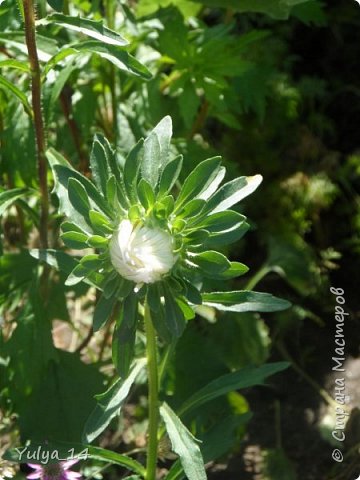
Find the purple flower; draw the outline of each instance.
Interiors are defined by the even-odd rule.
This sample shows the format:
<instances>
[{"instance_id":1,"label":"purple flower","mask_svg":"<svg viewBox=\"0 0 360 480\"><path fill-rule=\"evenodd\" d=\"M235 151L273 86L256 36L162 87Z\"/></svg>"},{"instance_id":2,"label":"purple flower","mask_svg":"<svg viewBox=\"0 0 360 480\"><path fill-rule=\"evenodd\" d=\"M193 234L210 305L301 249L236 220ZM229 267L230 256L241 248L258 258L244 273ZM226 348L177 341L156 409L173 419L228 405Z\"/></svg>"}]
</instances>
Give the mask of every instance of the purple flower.
<instances>
[{"instance_id":1,"label":"purple flower","mask_svg":"<svg viewBox=\"0 0 360 480\"><path fill-rule=\"evenodd\" d=\"M32 464L27 464L36 471L27 475L27 479L30 480L40 479L41 480L77 480L81 478L81 473L73 471L69 471L69 468L78 462L78 460L70 460L68 461L62 462L44 465Z\"/></svg>"}]
</instances>

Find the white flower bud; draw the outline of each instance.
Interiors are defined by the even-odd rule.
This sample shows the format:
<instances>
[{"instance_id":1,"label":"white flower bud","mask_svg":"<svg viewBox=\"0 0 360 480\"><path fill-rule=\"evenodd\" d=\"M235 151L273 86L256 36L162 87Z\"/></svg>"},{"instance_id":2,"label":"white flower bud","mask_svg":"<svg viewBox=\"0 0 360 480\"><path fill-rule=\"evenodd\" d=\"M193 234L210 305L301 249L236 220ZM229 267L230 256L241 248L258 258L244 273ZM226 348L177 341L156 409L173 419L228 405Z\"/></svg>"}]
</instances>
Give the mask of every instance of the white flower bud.
<instances>
[{"instance_id":1,"label":"white flower bud","mask_svg":"<svg viewBox=\"0 0 360 480\"><path fill-rule=\"evenodd\" d=\"M150 228L139 224L135 228L129 220L123 220L120 224L118 229L113 235L110 241L110 256L112 264L121 276L138 284L147 283L152 283L161 280L162 276L169 272L177 260L177 256L173 252L173 240L170 234L158 228Z\"/></svg>"}]
</instances>

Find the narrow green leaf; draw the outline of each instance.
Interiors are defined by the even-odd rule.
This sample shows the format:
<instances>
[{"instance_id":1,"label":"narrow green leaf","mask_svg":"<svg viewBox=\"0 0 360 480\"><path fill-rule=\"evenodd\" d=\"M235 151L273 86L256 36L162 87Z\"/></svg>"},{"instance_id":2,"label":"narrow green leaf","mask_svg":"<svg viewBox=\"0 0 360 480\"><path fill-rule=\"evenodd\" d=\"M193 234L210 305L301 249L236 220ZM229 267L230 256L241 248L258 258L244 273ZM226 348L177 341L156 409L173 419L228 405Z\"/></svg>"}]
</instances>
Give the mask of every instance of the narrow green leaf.
<instances>
[{"instance_id":1,"label":"narrow green leaf","mask_svg":"<svg viewBox=\"0 0 360 480\"><path fill-rule=\"evenodd\" d=\"M257 175L250 177L239 177L223 185L209 200L205 211L214 213L226 210L242 200L244 198L255 191L262 181L262 175Z\"/></svg>"},{"instance_id":2,"label":"narrow green leaf","mask_svg":"<svg viewBox=\"0 0 360 480\"><path fill-rule=\"evenodd\" d=\"M201 195L201 193L207 190L211 184L217 177L221 168L220 162L221 162L220 157L215 157L202 161L204 162L199 163L186 179L180 191L176 204L176 211L178 211L183 204L188 201Z\"/></svg>"},{"instance_id":3,"label":"narrow green leaf","mask_svg":"<svg viewBox=\"0 0 360 480\"><path fill-rule=\"evenodd\" d=\"M69 275L78 263L78 261L73 257L64 252L59 250L47 249L33 249L29 251L31 256L39 260L44 262L60 271L61 271Z\"/></svg>"},{"instance_id":4,"label":"narrow green leaf","mask_svg":"<svg viewBox=\"0 0 360 480\"><path fill-rule=\"evenodd\" d=\"M74 249L82 249L87 248L88 244L88 237L86 234L78 232L72 231L67 231L61 235L61 238L66 246L69 248Z\"/></svg>"},{"instance_id":5,"label":"narrow green leaf","mask_svg":"<svg viewBox=\"0 0 360 480\"><path fill-rule=\"evenodd\" d=\"M85 279L88 274L90 273L88 269L84 266L80 264L77 264L66 279L65 284L67 286L72 286L76 285Z\"/></svg>"},{"instance_id":6,"label":"narrow green leaf","mask_svg":"<svg viewBox=\"0 0 360 480\"><path fill-rule=\"evenodd\" d=\"M89 216L90 222L95 232L101 235L107 235L113 233L113 227L112 227L108 217L102 214L102 213L95 210L90 210L89 212Z\"/></svg>"},{"instance_id":7,"label":"narrow green leaf","mask_svg":"<svg viewBox=\"0 0 360 480\"><path fill-rule=\"evenodd\" d=\"M108 298L103 293L100 297L95 307L93 318L93 331L96 332L101 329L111 316L113 310L117 300L115 296Z\"/></svg>"},{"instance_id":8,"label":"narrow green leaf","mask_svg":"<svg viewBox=\"0 0 360 480\"><path fill-rule=\"evenodd\" d=\"M153 206L155 201L155 195L153 190L151 186L146 180L142 178L139 183L137 187L138 196L141 203L143 207L147 210Z\"/></svg>"},{"instance_id":9,"label":"narrow green leaf","mask_svg":"<svg viewBox=\"0 0 360 480\"><path fill-rule=\"evenodd\" d=\"M194 225L205 229L210 232L210 236L207 245L217 246L226 245L238 240L246 233L250 226L246 222L246 217L232 210L224 210L226 211L215 213L210 215L204 216L201 214L201 219L196 219L190 224L189 228L193 228Z\"/></svg>"},{"instance_id":10,"label":"narrow green leaf","mask_svg":"<svg viewBox=\"0 0 360 480\"><path fill-rule=\"evenodd\" d=\"M249 268L245 265L239 262L230 262L231 264L230 268L220 274L220 277L224 279L230 279L238 277L248 272Z\"/></svg>"},{"instance_id":11,"label":"narrow green leaf","mask_svg":"<svg viewBox=\"0 0 360 480\"><path fill-rule=\"evenodd\" d=\"M33 116L33 112L25 94L17 87L12 83L7 80L7 79L0 75L0 88L1 88L6 91L9 92L17 98L22 104L26 113L32 118Z\"/></svg>"},{"instance_id":12,"label":"narrow green leaf","mask_svg":"<svg viewBox=\"0 0 360 480\"><path fill-rule=\"evenodd\" d=\"M225 175L226 171L225 167L221 166L217 173L212 180L204 190L196 197L203 200L208 200L213 194L215 192L222 181Z\"/></svg>"},{"instance_id":13,"label":"narrow green leaf","mask_svg":"<svg viewBox=\"0 0 360 480\"><path fill-rule=\"evenodd\" d=\"M206 480L207 478L201 452L199 447L198 442L177 416L167 404L164 402L160 408L160 413L164 421L172 446L174 452L179 455L181 463L188 479L191 480Z\"/></svg>"},{"instance_id":14,"label":"narrow green leaf","mask_svg":"<svg viewBox=\"0 0 360 480\"><path fill-rule=\"evenodd\" d=\"M80 262L76 266L72 271L66 280L64 285L71 286L76 285L82 281L92 273L101 268L102 262L97 254L90 254L81 258Z\"/></svg>"},{"instance_id":15,"label":"narrow green leaf","mask_svg":"<svg viewBox=\"0 0 360 480\"><path fill-rule=\"evenodd\" d=\"M124 180L125 186L128 196L133 202L137 202L137 195L136 186L139 173L141 165L143 161L144 155L144 141L142 138L130 151L126 158L124 169Z\"/></svg>"},{"instance_id":16,"label":"narrow green leaf","mask_svg":"<svg viewBox=\"0 0 360 480\"><path fill-rule=\"evenodd\" d=\"M192 200L191 200L185 204L181 211L179 212L178 217L185 218L187 219L187 224L192 225L191 219L200 215L206 204L206 201L202 199L196 198Z\"/></svg>"},{"instance_id":17,"label":"narrow green leaf","mask_svg":"<svg viewBox=\"0 0 360 480\"><path fill-rule=\"evenodd\" d=\"M267 377L286 369L290 365L286 362L278 362L263 365L259 367L249 366L238 371L229 373L222 376L217 379L212 381L189 398L185 402L181 407L179 411L181 416L189 411L199 407L204 404L232 391L250 387L256 385L262 385Z\"/></svg>"},{"instance_id":18,"label":"narrow green leaf","mask_svg":"<svg viewBox=\"0 0 360 480\"><path fill-rule=\"evenodd\" d=\"M228 259L222 254L216 251L208 251L197 254L191 254L190 259L191 263L195 264L201 269L202 273L210 277L215 276L229 269L231 265Z\"/></svg>"},{"instance_id":19,"label":"narrow green leaf","mask_svg":"<svg viewBox=\"0 0 360 480\"><path fill-rule=\"evenodd\" d=\"M39 260L44 262L53 267L69 275L74 271L75 267L79 264L78 260L62 251L58 250L48 249L33 249L29 251L30 255ZM87 277L83 279L84 282L96 288L101 288L104 281L104 276L97 272L95 274L91 274ZM81 267L83 270L84 268L82 265Z\"/></svg>"},{"instance_id":20,"label":"narrow green leaf","mask_svg":"<svg viewBox=\"0 0 360 480\"><path fill-rule=\"evenodd\" d=\"M80 264L89 270L93 270L98 269L102 266L102 261L99 255L97 254L90 254L83 256L80 261Z\"/></svg>"},{"instance_id":21,"label":"narrow green leaf","mask_svg":"<svg viewBox=\"0 0 360 480\"><path fill-rule=\"evenodd\" d=\"M255 311L256 312L271 312L283 310L288 308L292 305L288 301L274 296L268 293L248 291L233 291L229 292L222 292L202 293L203 305L207 305L222 311L245 312Z\"/></svg>"},{"instance_id":22,"label":"narrow green leaf","mask_svg":"<svg viewBox=\"0 0 360 480\"><path fill-rule=\"evenodd\" d=\"M87 233L92 233L89 228L89 225L84 220L83 216L78 214L70 202L68 195L68 184L69 178L73 178L79 181L85 189L92 209L98 209L108 215L113 215L105 200L92 182L75 170L72 167L64 157L58 152L55 149L51 148L46 153L48 159L53 172L55 182L54 189L59 199L60 205L59 211L64 214L83 229Z\"/></svg>"},{"instance_id":23,"label":"narrow green leaf","mask_svg":"<svg viewBox=\"0 0 360 480\"><path fill-rule=\"evenodd\" d=\"M23 30L19 31L12 31L0 32L0 44L6 44L6 47L13 47L24 55L28 55L24 32ZM51 56L55 54L58 49L56 40L45 36L39 35L38 32L36 37L37 43L37 51L39 59L42 63L48 61Z\"/></svg>"},{"instance_id":24,"label":"narrow green leaf","mask_svg":"<svg viewBox=\"0 0 360 480\"><path fill-rule=\"evenodd\" d=\"M202 303L202 299L201 294L199 291L193 284L186 280L184 280L183 279L186 290L185 296L189 301L190 302L195 305L201 305Z\"/></svg>"},{"instance_id":25,"label":"narrow green leaf","mask_svg":"<svg viewBox=\"0 0 360 480\"><path fill-rule=\"evenodd\" d=\"M120 212L125 213L128 207L128 203L127 200L118 187L118 184L115 175L111 175L107 181L106 190L106 195L108 204L112 211L115 218L116 218Z\"/></svg>"},{"instance_id":26,"label":"narrow green leaf","mask_svg":"<svg viewBox=\"0 0 360 480\"><path fill-rule=\"evenodd\" d=\"M47 124L49 123L55 114L55 106L61 94L64 87L70 76L78 67L73 59L65 65L57 74L56 80L51 86L51 91L50 98L46 97L44 103L44 113ZM43 77L43 82L45 79Z\"/></svg>"},{"instance_id":27,"label":"narrow green leaf","mask_svg":"<svg viewBox=\"0 0 360 480\"><path fill-rule=\"evenodd\" d=\"M198 221L194 220L193 224L203 227L211 233L216 233L229 230L241 224L246 221L246 217L242 215L237 212L231 210L227 210L222 212L214 213L203 218Z\"/></svg>"},{"instance_id":28,"label":"narrow green leaf","mask_svg":"<svg viewBox=\"0 0 360 480\"><path fill-rule=\"evenodd\" d=\"M105 429L109 424L112 419L120 413L121 408L125 401L129 393L131 387L139 374L146 364L146 358L135 361L127 378L123 379L119 379L104 393L96 396L97 405L86 422L83 434L83 441L86 443L90 443L98 437Z\"/></svg>"},{"instance_id":29,"label":"narrow green leaf","mask_svg":"<svg viewBox=\"0 0 360 480\"><path fill-rule=\"evenodd\" d=\"M113 337L112 351L113 353L113 362L119 374L122 378L126 378L128 374L131 363L133 359L138 315L138 302L135 295L129 295L123 302L120 314L116 326Z\"/></svg>"},{"instance_id":30,"label":"narrow green leaf","mask_svg":"<svg viewBox=\"0 0 360 480\"><path fill-rule=\"evenodd\" d=\"M164 307L165 319L164 319L167 327L173 339L178 338L181 336L185 328L186 324L183 312L177 303L173 292L165 283L163 286L163 291L165 303Z\"/></svg>"},{"instance_id":31,"label":"narrow green leaf","mask_svg":"<svg viewBox=\"0 0 360 480\"><path fill-rule=\"evenodd\" d=\"M68 183L68 193L69 199L71 203L75 210L79 213L87 220L89 217L90 204L88 196L86 191L83 185L79 181L74 178L69 178Z\"/></svg>"},{"instance_id":32,"label":"narrow green leaf","mask_svg":"<svg viewBox=\"0 0 360 480\"><path fill-rule=\"evenodd\" d=\"M0 217L4 214L5 210L11 206L14 202L28 194L30 192L26 189L22 188L16 188L14 189L1 191L0 194Z\"/></svg>"},{"instance_id":33,"label":"narrow green leaf","mask_svg":"<svg viewBox=\"0 0 360 480\"><path fill-rule=\"evenodd\" d=\"M87 245L94 248L105 249L109 246L108 245L109 239L99 235L93 235L89 237L88 238L87 243L89 244Z\"/></svg>"},{"instance_id":34,"label":"narrow green leaf","mask_svg":"<svg viewBox=\"0 0 360 480\"><path fill-rule=\"evenodd\" d=\"M141 175L155 190L159 177L167 164L169 160L169 155L170 143L172 135L172 121L170 116L164 117L150 133L144 143L144 154L141 166Z\"/></svg>"},{"instance_id":35,"label":"narrow green leaf","mask_svg":"<svg viewBox=\"0 0 360 480\"><path fill-rule=\"evenodd\" d=\"M93 141L92 148L90 156L90 165L94 181L98 188L98 189L102 191L103 195L106 195L106 187L108 179L111 173L107 153L107 149L104 144L108 141L100 134L96 134Z\"/></svg>"},{"instance_id":36,"label":"narrow green leaf","mask_svg":"<svg viewBox=\"0 0 360 480\"><path fill-rule=\"evenodd\" d=\"M28 63L24 61L21 61L13 59L7 59L9 60L4 60L0 61L0 69L4 67L6 67L16 69L25 72L29 72L30 70Z\"/></svg>"},{"instance_id":37,"label":"narrow green leaf","mask_svg":"<svg viewBox=\"0 0 360 480\"><path fill-rule=\"evenodd\" d=\"M47 75L50 70L52 69L68 56L86 53L96 54L114 64L119 69L133 75L149 80L152 76L148 69L129 53L113 45L105 44L99 41L85 41L83 42L74 44L62 49L47 62L44 71L44 75Z\"/></svg>"},{"instance_id":38,"label":"narrow green leaf","mask_svg":"<svg viewBox=\"0 0 360 480\"><path fill-rule=\"evenodd\" d=\"M129 42L116 32L103 25L103 21L99 20L99 21L92 20L56 13L54 13L38 21L37 20L37 25L47 25L53 23L74 31L78 32L102 42L108 44L122 47L128 45Z\"/></svg>"},{"instance_id":39,"label":"narrow green leaf","mask_svg":"<svg viewBox=\"0 0 360 480\"><path fill-rule=\"evenodd\" d=\"M137 473L144 479L146 473L144 467L138 462L130 457L105 449L97 447L89 446L88 447L89 458L99 460L113 464L117 464Z\"/></svg>"},{"instance_id":40,"label":"narrow green leaf","mask_svg":"<svg viewBox=\"0 0 360 480\"><path fill-rule=\"evenodd\" d=\"M184 156L180 155L174 159L167 164L162 172L159 184L159 190L158 195L163 196L167 194L167 193L171 191L180 174L183 162L183 157Z\"/></svg>"}]
</instances>

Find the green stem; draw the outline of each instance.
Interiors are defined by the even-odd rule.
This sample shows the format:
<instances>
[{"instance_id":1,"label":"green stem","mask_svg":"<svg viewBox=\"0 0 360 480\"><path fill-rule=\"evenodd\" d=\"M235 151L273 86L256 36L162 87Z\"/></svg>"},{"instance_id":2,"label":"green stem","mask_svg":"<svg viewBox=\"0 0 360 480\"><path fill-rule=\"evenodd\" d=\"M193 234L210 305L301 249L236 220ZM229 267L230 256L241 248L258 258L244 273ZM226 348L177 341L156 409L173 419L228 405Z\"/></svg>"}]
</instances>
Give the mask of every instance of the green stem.
<instances>
[{"instance_id":1,"label":"green stem","mask_svg":"<svg viewBox=\"0 0 360 480\"><path fill-rule=\"evenodd\" d=\"M34 124L36 139L38 167L38 175L41 198L40 235L40 243L42 248L48 248L48 212L49 208L47 178L47 170L46 147L44 123L42 114L41 99L41 74L37 51L36 40L34 6L32 0L23 0L26 45L27 45L32 81L32 104L34 115Z\"/></svg>"},{"instance_id":2,"label":"green stem","mask_svg":"<svg viewBox=\"0 0 360 480\"><path fill-rule=\"evenodd\" d=\"M146 301L145 306L144 319L146 336L147 338L146 347L148 370L149 398L149 417L148 440L146 475L146 480L156 480L157 453L158 447L158 429L159 417L158 394L158 374L157 355L155 330L151 318L150 310Z\"/></svg>"},{"instance_id":3,"label":"green stem","mask_svg":"<svg viewBox=\"0 0 360 480\"><path fill-rule=\"evenodd\" d=\"M276 345L279 351L285 359L291 363L292 368L316 391L319 396L321 396L325 403L331 407L336 408L338 404L327 392L324 388L323 388L304 371L295 361L291 356L281 341L278 341Z\"/></svg>"},{"instance_id":4,"label":"green stem","mask_svg":"<svg viewBox=\"0 0 360 480\"><path fill-rule=\"evenodd\" d=\"M244 289L247 290L252 290L268 273L272 271L272 270L269 266L265 264L252 276L246 285Z\"/></svg>"},{"instance_id":5,"label":"green stem","mask_svg":"<svg viewBox=\"0 0 360 480\"><path fill-rule=\"evenodd\" d=\"M63 14L68 15L70 14L69 7L69 1L67 0L63 0Z\"/></svg>"}]
</instances>

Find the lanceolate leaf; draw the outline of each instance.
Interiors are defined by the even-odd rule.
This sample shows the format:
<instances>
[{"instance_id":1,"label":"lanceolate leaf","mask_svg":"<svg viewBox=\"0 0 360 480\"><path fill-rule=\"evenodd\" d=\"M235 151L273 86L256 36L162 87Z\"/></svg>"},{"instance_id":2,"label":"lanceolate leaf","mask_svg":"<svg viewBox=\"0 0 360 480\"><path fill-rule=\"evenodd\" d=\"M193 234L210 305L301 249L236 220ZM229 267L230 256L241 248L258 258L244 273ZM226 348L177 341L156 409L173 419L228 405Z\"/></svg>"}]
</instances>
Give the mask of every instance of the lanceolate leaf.
<instances>
[{"instance_id":1,"label":"lanceolate leaf","mask_svg":"<svg viewBox=\"0 0 360 480\"><path fill-rule=\"evenodd\" d=\"M87 232L90 230L86 222L84 222L82 215L78 214L69 201L68 192L68 182L70 178L76 179L85 189L93 209L99 209L104 213L111 216L113 212L110 209L105 200L98 191L92 182L71 167L71 166L63 156L54 149L50 148L46 153L54 175L55 184L54 185L54 190L59 198L60 206L60 212L64 214L74 222L74 214L79 220L75 222Z\"/></svg>"},{"instance_id":2,"label":"lanceolate leaf","mask_svg":"<svg viewBox=\"0 0 360 480\"><path fill-rule=\"evenodd\" d=\"M141 175L155 190L160 174L164 169L169 160L169 156L170 142L172 134L172 124L171 117L165 116L159 123L149 134L144 143L144 155L141 166Z\"/></svg>"},{"instance_id":3,"label":"lanceolate leaf","mask_svg":"<svg viewBox=\"0 0 360 480\"><path fill-rule=\"evenodd\" d=\"M113 336L112 350L113 354L113 362L119 374L122 378L126 378L128 374L131 363L133 359L135 343L138 314L138 301L135 295L129 295L123 302L121 310Z\"/></svg>"},{"instance_id":4,"label":"lanceolate leaf","mask_svg":"<svg viewBox=\"0 0 360 480\"><path fill-rule=\"evenodd\" d=\"M270 363L257 367L249 366L237 371L226 374L211 382L194 394L183 404L179 410L179 414L182 415L212 400L235 390L246 388L256 385L262 385L267 377L272 375L285 369L290 365L286 362L279 362L275 363Z\"/></svg>"},{"instance_id":5,"label":"lanceolate leaf","mask_svg":"<svg viewBox=\"0 0 360 480\"><path fill-rule=\"evenodd\" d=\"M136 186L140 168L143 162L144 154L144 141L142 138L130 151L126 159L124 167L124 182L127 193L130 199L134 202L137 200L137 195Z\"/></svg>"},{"instance_id":6,"label":"lanceolate leaf","mask_svg":"<svg viewBox=\"0 0 360 480\"><path fill-rule=\"evenodd\" d=\"M165 318L165 322L167 327L170 332L172 339L180 337L184 330L185 326L185 320L184 315L181 309L175 300L174 294L170 288L164 283L163 290L163 294L165 302L164 308Z\"/></svg>"},{"instance_id":7,"label":"lanceolate leaf","mask_svg":"<svg viewBox=\"0 0 360 480\"><path fill-rule=\"evenodd\" d=\"M173 451L179 455L181 463L188 479L191 480L207 480L204 463L198 442L168 405L164 402L160 409L160 413L165 423L166 429L171 441Z\"/></svg>"},{"instance_id":8,"label":"lanceolate leaf","mask_svg":"<svg viewBox=\"0 0 360 480\"><path fill-rule=\"evenodd\" d=\"M26 62L13 59L7 59L9 60L4 60L0 61L0 68L5 67L16 69L21 71L28 72L30 71L28 63Z\"/></svg>"},{"instance_id":9,"label":"lanceolate leaf","mask_svg":"<svg viewBox=\"0 0 360 480\"><path fill-rule=\"evenodd\" d=\"M25 94L17 87L2 76L0 74L0 88L10 93L16 97L22 104L26 113L32 118L33 114L32 109L29 103Z\"/></svg>"},{"instance_id":10,"label":"lanceolate leaf","mask_svg":"<svg viewBox=\"0 0 360 480\"><path fill-rule=\"evenodd\" d=\"M202 273L206 275L211 277L218 274L224 272L230 268L230 263L228 259L222 254L216 251L208 251L197 254L190 256L190 261L198 265Z\"/></svg>"},{"instance_id":11,"label":"lanceolate leaf","mask_svg":"<svg viewBox=\"0 0 360 480\"><path fill-rule=\"evenodd\" d=\"M262 180L262 175L256 175L252 177L239 177L223 185L209 200L206 209L207 212L215 213L224 211L231 207L235 204L239 202L244 198L254 192L260 184Z\"/></svg>"},{"instance_id":12,"label":"lanceolate leaf","mask_svg":"<svg viewBox=\"0 0 360 480\"><path fill-rule=\"evenodd\" d=\"M97 401L98 403L86 423L83 435L83 441L86 443L91 442L101 434L109 424L112 419L119 414L120 410L128 395L131 387L140 372L146 364L146 359L140 359L135 362L130 372L129 376L125 379L119 379L104 393L96 396Z\"/></svg>"},{"instance_id":13,"label":"lanceolate leaf","mask_svg":"<svg viewBox=\"0 0 360 480\"><path fill-rule=\"evenodd\" d=\"M105 44L99 41L93 40L73 44L61 50L48 61L44 70L44 76L60 62L70 55L76 55L86 53L96 54L112 63L121 70L126 72L143 78L147 80L151 78L151 74L148 69L125 50L113 45Z\"/></svg>"},{"instance_id":14,"label":"lanceolate leaf","mask_svg":"<svg viewBox=\"0 0 360 480\"><path fill-rule=\"evenodd\" d=\"M98 188L101 190L104 195L106 195L106 191L107 181L110 175L110 169L108 155L108 151L110 148L106 139L100 134L96 134L94 139L90 156L90 163L92 174L93 179Z\"/></svg>"},{"instance_id":15,"label":"lanceolate leaf","mask_svg":"<svg viewBox=\"0 0 360 480\"><path fill-rule=\"evenodd\" d=\"M180 155L167 164L162 173L159 184L159 196L165 195L170 192L176 181L180 173L182 166L183 159L182 155Z\"/></svg>"},{"instance_id":16,"label":"lanceolate leaf","mask_svg":"<svg viewBox=\"0 0 360 480\"><path fill-rule=\"evenodd\" d=\"M62 251L58 250L48 249L49 250L41 249L33 249L29 251L30 255L39 260L44 262L60 271L61 271L69 275L78 263L76 259Z\"/></svg>"},{"instance_id":17,"label":"lanceolate leaf","mask_svg":"<svg viewBox=\"0 0 360 480\"><path fill-rule=\"evenodd\" d=\"M68 196L71 203L75 210L79 213L86 219L88 219L90 207L89 199L86 191L83 185L79 181L74 178L69 178L68 183Z\"/></svg>"},{"instance_id":18,"label":"lanceolate leaf","mask_svg":"<svg viewBox=\"0 0 360 480\"><path fill-rule=\"evenodd\" d=\"M73 30L100 41L108 44L122 47L128 45L129 42L116 32L104 26L102 21L98 21L65 15L58 13L54 13L38 21L37 25L44 25L52 23L62 26L70 30Z\"/></svg>"},{"instance_id":19,"label":"lanceolate leaf","mask_svg":"<svg viewBox=\"0 0 360 480\"><path fill-rule=\"evenodd\" d=\"M137 473L143 478L145 477L145 470L143 466L138 462L130 457L105 449L98 447L88 446L88 450L89 458L95 459L114 464L117 464Z\"/></svg>"},{"instance_id":20,"label":"lanceolate leaf","mask_svg":"<svg viewBox=\"0 0 360 480\"><path fill-rule=\"evenodd\" d=\"M248 291L233 291L229 292L222 292L202 293L203 305L207 305L223 311L244 312L254 311L255 312L272 312L286 309L291 306L290 302L267 293Z\"/></svg>"},{"instance_id":21,"label":"lanceolate leaf","mask_svg":"<svg viewBox=\"0 0 360 480\"><path fill-rule=\"evenodd\" d=\"M111 315L115 305L117 298L113 295L109 298L105 298L104 292L100 297L95 307L93 319L93 328L94 332L99 331L102 327L108 320Z\"/></svg>"},{"instance_id":22,"label":"lanceolate leaf","mask_svg":"<svg viewBox=\"0 0 360 480\"><path fill-rule=\"evenodd\" d=\"M29 191L27 189L17 188L15 189L8 190L2 191L0 193L0 218L4 213L7 208L8 208L15 202L19 199L26 195Z\"/></svg>"},{"instance_id":23,"label":"lanceolate leaf","mask_svg":"<svg viewBox=\"0 0 360 480\"><path fill-rule=\"evenodd\" d=\"M210 187L214 180L217 184L219 172L222 168L220 164L220 157L216 157L205 160L196 166L186 179L180 191L176 204L176 210L178 210L185 202L198 197Z\"/></svg>"},{"instance_id":24,"label":"lanceolate leaf","mask_svg":"<svg viewBox=\"0 0 360 480\"><path fill-rule=\"evenodd\" d=\"M30 255L39 260L44 262L53 267L69 275L70 275L79 264L78 260L62 251L58 250L48 249L33 249L29 251ZM84 279L84 282L94 287L101 289L104 281L104 277L102 273L97 272L90 275Z\"/></svg>"}]
</instances>

